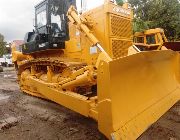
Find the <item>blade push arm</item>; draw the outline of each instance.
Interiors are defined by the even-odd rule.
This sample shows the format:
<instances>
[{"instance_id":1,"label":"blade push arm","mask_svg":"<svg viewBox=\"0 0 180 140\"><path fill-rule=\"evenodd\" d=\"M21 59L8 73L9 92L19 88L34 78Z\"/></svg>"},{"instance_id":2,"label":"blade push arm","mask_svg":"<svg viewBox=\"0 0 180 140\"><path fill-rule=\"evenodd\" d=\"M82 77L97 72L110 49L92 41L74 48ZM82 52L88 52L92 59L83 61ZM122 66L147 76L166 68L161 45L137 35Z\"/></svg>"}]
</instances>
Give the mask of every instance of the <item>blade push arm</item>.
<instances>
[{"instance_id":1,"label":"blade push arm","mask_svg":"<svg viewBox=\"0 0 180 140\"><path fill-rule=\"evenodd\" d=\"M102 57L98 58L98 60L96 66L97 67L101 59L102 61L102 59L105 60L106 58L106 61L110 61L112 60L105 50L103 48L99 43L99 41L92 32L87 26L84 22L86 20L82 17L78 16L78 13L74 7L75 6L71 6L68 11L68 14L67 15L70 21L74 24L78 26L81 32L82 31L85 35L86 33L86 35L91 42L92 42L93 46L96 46L101 51L101 55L100 56ZM102 56L103 54L103 58Z\"/></svg>"}]
</instances>

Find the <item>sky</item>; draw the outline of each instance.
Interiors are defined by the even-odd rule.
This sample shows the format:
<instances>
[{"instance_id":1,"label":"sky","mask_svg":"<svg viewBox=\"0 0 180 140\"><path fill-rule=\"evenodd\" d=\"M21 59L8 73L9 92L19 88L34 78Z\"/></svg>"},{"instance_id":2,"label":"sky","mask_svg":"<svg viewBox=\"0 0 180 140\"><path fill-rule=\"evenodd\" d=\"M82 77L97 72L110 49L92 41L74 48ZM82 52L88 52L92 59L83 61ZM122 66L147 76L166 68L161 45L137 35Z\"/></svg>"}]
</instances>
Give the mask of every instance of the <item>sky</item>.
<instances>
[{"instance_id":1,"label":"sky","mask_svg":"<svg viewBox=\"0 0 180 140\"><path fill-rule=\"evenodd\" d=\"M34 10L34 6L43 0L0 0L0 33L4 35L5 39L5 41L10 42L14 40L23 40L26 33L32 31L34 27L33 28ZM87 0L87 8L90 9L103 3L103 0ZM80 3L80 0L76 0L79 1L76 3Z\"/></svg>"},{"instance_id":2,"label":"sky","mask_svg":"<svg viewBox=\"0 0 180 140\"><path fill-rule=\"evenodd\" d=\"M4 35L5 36L5 40L8 42L19 39L22 40L23 40L26 32L31 31L32 31L33 27L34 11L34 6L40 2L42 0L0 0L0 33Z\"/></svg>"}]
</instances>

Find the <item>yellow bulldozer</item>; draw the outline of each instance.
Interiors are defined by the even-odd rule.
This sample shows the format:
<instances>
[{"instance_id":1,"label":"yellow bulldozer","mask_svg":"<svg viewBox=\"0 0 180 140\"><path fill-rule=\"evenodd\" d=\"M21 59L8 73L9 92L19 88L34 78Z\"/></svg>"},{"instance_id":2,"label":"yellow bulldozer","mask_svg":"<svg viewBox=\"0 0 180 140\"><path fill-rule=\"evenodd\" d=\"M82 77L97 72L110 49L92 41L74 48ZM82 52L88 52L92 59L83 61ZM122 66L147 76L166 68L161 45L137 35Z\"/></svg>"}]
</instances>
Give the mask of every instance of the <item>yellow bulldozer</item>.
<instances>
[{"instance_id":1,"label":"yellow bulldozer","mask_svg":"<svg viewBox=\"0 0 180 140\"><path fill-rule=\"evenodd\" d=\"M140 49L140 50L144 51L155 50L170 49L174 51L178 51L179 53L180 49L180 42L168 42L168 40L165 35L164 30L160 28L155 28L157 29L152 29L146 30L142 32L136 32L134 35L134 45Z\"/></svg>"},{"instance_id":2,"label":"yellow bulldozer","mask_svg":"<svg viewBox=\"0 0 180 140\"><path fill-rule=\"evenodd\" d=\"M170 50L152 51L145 52L141 51L134 54L128 51L133 44L132 18L133 16L130 5L126 3L122 6L118 6L116 1L108 0L104 1L101 5L93 9L78 13L77 8L76 1L68 0L46 0L35 6L35 31L26 33L25 42L22 47L22 51L17 51L14 45L12 45L12 53L13 59L17 72L20 89L24 92L33 96L39 97L53 101L85 116L92 118L97 121L99 130L109 139L117 140L124 139L130 140L136 139L154 123L180 99L180 91L179 84L180 80L179 69L179 53Z\"/></svg>"}]
</instances>

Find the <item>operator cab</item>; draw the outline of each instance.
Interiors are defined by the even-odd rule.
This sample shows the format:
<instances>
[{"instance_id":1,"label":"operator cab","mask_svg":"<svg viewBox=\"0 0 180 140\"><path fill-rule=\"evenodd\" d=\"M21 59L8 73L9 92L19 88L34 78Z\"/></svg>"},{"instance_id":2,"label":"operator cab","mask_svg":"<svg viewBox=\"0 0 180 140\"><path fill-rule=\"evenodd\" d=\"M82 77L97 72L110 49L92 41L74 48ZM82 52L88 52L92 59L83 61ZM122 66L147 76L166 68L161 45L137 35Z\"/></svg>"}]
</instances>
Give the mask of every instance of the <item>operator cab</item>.
<instances>
[{"instance_id":1,"label":"operator cab","mask_svg":"<svg viewBox=\"0 0 180 140\"><path fill-rule=\"evenodd\" d=\"M64 41L68 40L69 36L68 31L67 20L66 15L68 8L68 3L64 0L48 0L44 1L35 7L35 27L37 31L41 34L51 34L52 37L59 40Z\"/></svg>"},{"instance_id":2,"label":"operator cab","mask_svg":"<svg viewBox=\"0 0 180 140\"><path fill-rule=\"evenodd\" d=\"M75 0L45 0L36 6L35 7L35 30L32 32L28 32L25 37L25 43L22 47L22 50L24 54L28 54L41 51L52 49L64 49L65 47L65 41L69 41L69 37L68 20L66 15L69 7L69 6L73 4L73 5L77 4Z\"/></svg>"}]
</instances>

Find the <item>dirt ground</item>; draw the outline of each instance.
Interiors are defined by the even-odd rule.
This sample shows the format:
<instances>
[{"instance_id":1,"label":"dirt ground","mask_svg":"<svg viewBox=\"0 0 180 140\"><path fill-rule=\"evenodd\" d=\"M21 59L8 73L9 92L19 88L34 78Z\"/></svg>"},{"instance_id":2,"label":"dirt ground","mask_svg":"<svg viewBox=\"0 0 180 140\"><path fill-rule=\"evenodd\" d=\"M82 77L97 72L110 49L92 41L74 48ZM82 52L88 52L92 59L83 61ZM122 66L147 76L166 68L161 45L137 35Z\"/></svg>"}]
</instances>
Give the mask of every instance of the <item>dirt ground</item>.
<instances>
[{"instance_id":1,"label":"dirt ground","mask_svg":"<svg viewBox=\"0 0 180 140\"><path fill-rule=\"evenodd\" d=\"M16 75L14 71L4 70L6 71L0 74L0 140L106 140L106 138L98 131L97 127L97 123L91 119L82 116L74 112L52 102L47 101L29 96L25 94L21 93L16 82ZM146 131L138 140L180 140L180 101L155 124Z\"/></svg>"}]
</instances>

